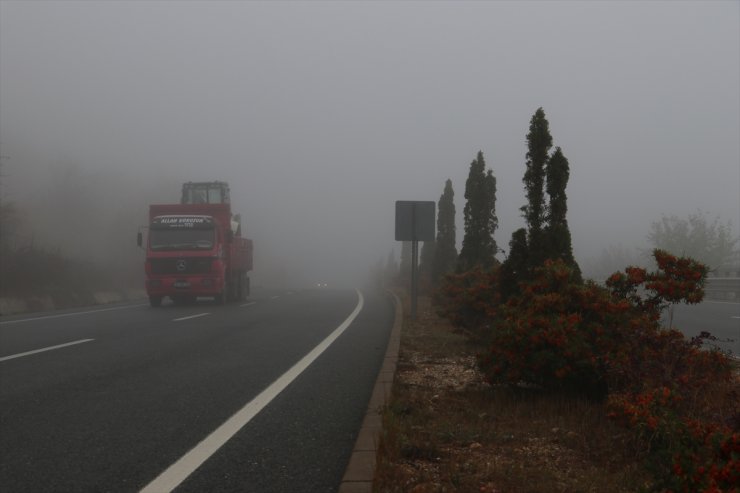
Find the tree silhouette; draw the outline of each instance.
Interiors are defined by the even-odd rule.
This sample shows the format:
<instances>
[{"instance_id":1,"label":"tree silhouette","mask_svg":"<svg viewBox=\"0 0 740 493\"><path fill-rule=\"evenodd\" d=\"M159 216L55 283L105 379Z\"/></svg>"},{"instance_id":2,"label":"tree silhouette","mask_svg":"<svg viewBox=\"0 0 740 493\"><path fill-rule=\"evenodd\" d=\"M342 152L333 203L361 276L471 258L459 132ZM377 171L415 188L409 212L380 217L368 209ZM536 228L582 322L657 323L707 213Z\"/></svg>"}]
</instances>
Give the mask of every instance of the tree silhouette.
<instances>
[{"instance_id":1,"label":"tree silhouette","mask_svg":"<svg viewBox=\"0 0 740 493\"><path fill-rule=\"evenodd\" d=\"M551 259L561 259L574 270L574 275L577 280L581 280L580 268L573 257L571 236L567 220L567 196L565 192L569 177L569 164L560 147L559 146L548 160L546 168L546 189L549 199L547 222L544 233L544 247L545 257Z\"/></svg>"},{"instance_id":2,"label":"tree silhouette","mask_svg":"<svg viewBox=\"0 0 740 493\"><path fill-rule=\"evenodd\" d=\"M544 110L540 107L531 118L529 132L526 137L528 148L526 156L526 169L523 179L528 203L521 208L528 228L517 230L512 236L509 255L504 263L502 274L502 284L505 296L516 292L518 282L530 280L535 268L543 265L546 259L561 259L572 268L574 282L581 282L581 271L573 256L571 236L567 221L567 197L565 191L569 178L569 163L559 146L550 156L549 151L552 146L552 138ZM546 193L549 201L546 205Z\"/></svg>"},{"instance_id":3,"label":"tree silhouette","mask_svg":"<svg viewBox=\"0 0 740 493\"><path fill-rule=\"evenodd\" d=\"M544 196L545 167L548 159L548 154L552 144L552 138L549 131L549 123L541 106L531 118L529 132L526 138L528 146L528 151L526 155L526 170L523 178L528 204L522 208L528 227L528 242L530 266L539 265L546 259L546 246L543 231L546 211Z\"/></svg>"},{"instance_id":4,"label":"tree silhouette","mask_svg":"<svg viewBox=\"0 0 740 493\"><path fill-rule=\"evenodd\" d=\"M458 261L458 270L463 271L469 270L477 266L488 267L494 264L497 247L493 235L498 223L495 212L496 190L496 180L491 170L486 171L483 153L479 151L476 159L471 162L470 169L465 191L466 204L464 210L464 222L465 230L462 247Z\"/></svg>"},{"instance_id":5,"label":"tree silhouette","mask_svg":"<svg viewBox=\"0 0 740 493\"><path fill-rule=\"evenodd\" d=\"M456 235L456 229L455 220L456 210L454 202L454 191L452 186L452 182L449 178L445 184L444 190L438 202L437 231L432 269L432 280L435 284L444 275L453 271L457 260Z\"/></svg>"},{"instance_id":6,"label":"tree silhouette","mask_svg":"<svg viewBox=\"0 0 740 493\"><path fill-rule=\"evenodd\" d=\"M674 216L662 216L660 220L652 223L648 239L655 247L669 252L676 255L692 257L708 265L710 269L716 269L730 262L740 254L735 248L740 239L733 234L731 223L721 223L717 217L710 221L705 213L698 211L684 219Z\"/></svg>"},{"instance_id":7,"label":"tree silhouette","mask_svg":"<svg viewBox=\"0 0 740 493\"><path fill-rule=\"evenodd\" d=\"M527 243L527 229L521 228L512 233L512 238L509 244L509 253L501 268L501 287L502 299L506 299L511 296L519 293L518 283L529 278L530 273L529 260L529 251Z\"/></svg>"}]
</instances>

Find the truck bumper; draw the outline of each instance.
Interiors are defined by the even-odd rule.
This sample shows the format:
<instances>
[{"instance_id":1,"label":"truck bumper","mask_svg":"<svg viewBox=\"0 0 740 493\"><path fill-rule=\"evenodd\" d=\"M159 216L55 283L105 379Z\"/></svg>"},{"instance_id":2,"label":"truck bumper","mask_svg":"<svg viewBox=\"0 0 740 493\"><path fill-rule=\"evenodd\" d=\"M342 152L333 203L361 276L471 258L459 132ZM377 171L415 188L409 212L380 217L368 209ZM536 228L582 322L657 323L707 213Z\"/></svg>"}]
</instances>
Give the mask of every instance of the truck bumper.
<instances>
[{"instance_id":1,"label":"truck bumper","mask_svg":"<svg viewBox=\"0 0 740 493\"><path fill-rule=\"evenodd\" d=\"M224 278L204 276L203 277L153 278L146 280L146 287L147 295L151 297L199 296L206 297L213 297L222 294L224 289Z\"/></svg>"}]
</instances>

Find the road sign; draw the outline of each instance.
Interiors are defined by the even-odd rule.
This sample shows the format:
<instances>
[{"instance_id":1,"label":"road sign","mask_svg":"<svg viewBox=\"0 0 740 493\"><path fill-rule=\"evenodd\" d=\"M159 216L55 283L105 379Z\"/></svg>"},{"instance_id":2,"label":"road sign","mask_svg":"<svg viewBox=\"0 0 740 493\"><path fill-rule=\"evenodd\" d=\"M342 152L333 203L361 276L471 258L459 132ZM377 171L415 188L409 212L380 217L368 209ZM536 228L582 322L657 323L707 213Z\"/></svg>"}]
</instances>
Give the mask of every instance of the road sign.
<instances>
[{"instance_id":1,"label":"road sign","mask_svg":"<svg viewBox=\"0 0 740 493\"><path fill-rule=\"evenodd\" d=\"M435 201L396 201L395 241L412 241L411 282L411 319L416 321L418 284L418 241L435 241Z\"/></svg>"},{"instance_id":2,"label":"road sign","mask_svg":"<svg viewBox=\"0 0 740 493\"><path fill-rule=\"evenodd\" d=\"M431 201L396 201L396 210L395 237L396 241L435 241L435 202Z\"/></svg>"}]
</instances>

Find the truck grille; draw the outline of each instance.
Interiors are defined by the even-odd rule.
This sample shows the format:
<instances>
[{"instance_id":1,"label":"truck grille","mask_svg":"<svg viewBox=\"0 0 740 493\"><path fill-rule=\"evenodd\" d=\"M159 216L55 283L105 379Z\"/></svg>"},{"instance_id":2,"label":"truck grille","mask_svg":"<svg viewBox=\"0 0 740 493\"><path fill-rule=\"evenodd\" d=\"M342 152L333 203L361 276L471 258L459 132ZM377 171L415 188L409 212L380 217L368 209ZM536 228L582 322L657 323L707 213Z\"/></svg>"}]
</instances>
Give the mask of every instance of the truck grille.
<instances>
[{"instance_id":1,"label":"truck grille","mask_svg":"<svg viewBox=\"0 0 740 493\"><path fill-rule=\"evenodd\" d=\"M206 274L211 270L212 258L196 257L194 258L167 258L151 259L151 270L153 275L178 274Z\"/></svg>"}]
</instances>

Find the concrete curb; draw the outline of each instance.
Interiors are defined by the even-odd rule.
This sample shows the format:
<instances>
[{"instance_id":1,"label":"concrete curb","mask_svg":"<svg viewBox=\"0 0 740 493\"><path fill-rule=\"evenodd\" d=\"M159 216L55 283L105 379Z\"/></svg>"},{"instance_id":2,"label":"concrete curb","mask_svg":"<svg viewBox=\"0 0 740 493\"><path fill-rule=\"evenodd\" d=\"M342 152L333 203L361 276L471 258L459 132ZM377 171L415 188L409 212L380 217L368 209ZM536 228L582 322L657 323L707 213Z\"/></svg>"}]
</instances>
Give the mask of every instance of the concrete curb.
<instances>
[{"instance_id":1,"label":"concrete curb","mask_svg":"<svg viewBox=\"0 0 740 493\"><path fill-rule=\"evenodd\" d=\"M400 336L403 320L403 312L401 302L394 293L389 293L394 297L395 309L395 318L383 364L377 378L365 416L347 468L337 493L371 493L375 471L378 438L382 430L382 412L390 397L394 377L396 370L400 345Z\"/></svg>"}]
</instances>

